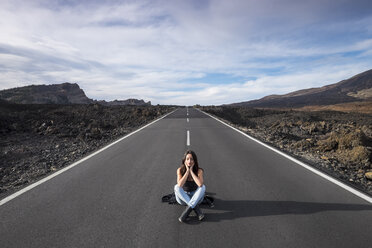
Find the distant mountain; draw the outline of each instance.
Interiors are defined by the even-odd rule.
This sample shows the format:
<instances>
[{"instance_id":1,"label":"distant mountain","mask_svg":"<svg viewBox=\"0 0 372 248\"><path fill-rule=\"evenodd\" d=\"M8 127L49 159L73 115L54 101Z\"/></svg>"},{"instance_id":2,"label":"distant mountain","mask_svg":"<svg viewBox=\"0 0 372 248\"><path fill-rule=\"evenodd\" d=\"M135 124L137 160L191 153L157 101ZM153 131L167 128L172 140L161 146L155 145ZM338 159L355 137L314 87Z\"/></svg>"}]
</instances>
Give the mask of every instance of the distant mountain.
<instances>
[{"instance_id":1,"label":"distant mountain","mask_svg":"<svg viewBox=\"0 0 372 248\"><path fill-rule=\"evenodd\" d=\"M75 82L74 84L68 83L62 83L64 84L42 85L34 85L3 90L0 93L0 99L9 103L26 104L89 104L96 103L107 106L120 105L134 105L138 106L147 105L151 105L151 102L145 102L142 100L133 99L109 101L111 102L93 100L87 97L82 89ZM0 103L4 103L1 100Z\"/></svg>"},{"instance_id":2,"label":"distant mountain","mask_svg":"<svg viewBox=\"0 0 372 248\"><path fill-rule=\"evenodd\" d=\"M147 102L141 99L142 100L134 99L129 99L125 100L116 100L108 102L104 101L95 101L98 103L102 105L108 106L125 105L145 106L147 105L149 106L151 105L151 101Z\"/></svg>"},{"instance_id":3,"label":"distant mountain","mask_svg":"<svg viewBox=\"0 0 372 248\"><path fill-rule=\"evenodd\" d=\"M354 76L346 80L343 80L337 83L317 88L304 89L283 95L270 95L257 100L248 101L244 102L229 104L231 106L263 107L266 108L300 108L306 106L311 106L316 105L320 106L361 101L372 101L372 70L367 71Z\"/></svg>"}]
</instances>

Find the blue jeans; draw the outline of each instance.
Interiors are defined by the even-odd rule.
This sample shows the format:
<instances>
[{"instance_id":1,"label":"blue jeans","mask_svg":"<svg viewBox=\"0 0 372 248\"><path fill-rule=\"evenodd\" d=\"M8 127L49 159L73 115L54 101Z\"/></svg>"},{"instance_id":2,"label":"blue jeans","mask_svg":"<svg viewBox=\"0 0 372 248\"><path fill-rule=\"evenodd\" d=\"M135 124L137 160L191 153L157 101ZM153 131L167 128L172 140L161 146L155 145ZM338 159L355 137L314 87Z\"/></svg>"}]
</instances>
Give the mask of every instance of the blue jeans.
<instances>
[{"instance_id":1,"label":"blue jeans","mask_svg":"<svg viewBox=\"0 0 372 248\"><path fill-rule=\"evenodd\" d=\"M174 189L176 200L180 205L187 205L193 208L202 202L204 198L206 188L204 184L200 187L198 187L196 191L188 192L184 191L182 187L180 187L176 184L174 188Z\"/></svg>"}]
</instances>

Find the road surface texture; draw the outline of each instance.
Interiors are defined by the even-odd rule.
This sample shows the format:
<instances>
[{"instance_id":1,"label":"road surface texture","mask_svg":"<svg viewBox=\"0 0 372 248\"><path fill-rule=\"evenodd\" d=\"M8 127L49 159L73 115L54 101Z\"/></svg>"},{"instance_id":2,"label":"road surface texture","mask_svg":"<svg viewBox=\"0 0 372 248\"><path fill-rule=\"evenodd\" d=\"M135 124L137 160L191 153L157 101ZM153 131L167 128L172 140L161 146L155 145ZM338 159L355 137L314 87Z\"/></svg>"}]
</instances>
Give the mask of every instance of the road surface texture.
<instances>
[{"instance_id":1,"label":"road surface texture","mask_svg":"<svg viewBox=\"0 0 372 248\"><path fill-rule=\"evenodd\" d=\"M171 114L51 179L0 206L0 244L2 248L13 247L231 247L371 247L372 229L372 204L244 136L236 131L195 109L180 108ZM185 207L161 202L161 196L172 192L176 181L176 172L185 150L191 148L198 156L200 166L205 170L205 183L208 194L215 196L215 208L202 207L206 217L202 222L192 219L189 224L178 223L178 218Z\"/></svg>"}]
</instances>

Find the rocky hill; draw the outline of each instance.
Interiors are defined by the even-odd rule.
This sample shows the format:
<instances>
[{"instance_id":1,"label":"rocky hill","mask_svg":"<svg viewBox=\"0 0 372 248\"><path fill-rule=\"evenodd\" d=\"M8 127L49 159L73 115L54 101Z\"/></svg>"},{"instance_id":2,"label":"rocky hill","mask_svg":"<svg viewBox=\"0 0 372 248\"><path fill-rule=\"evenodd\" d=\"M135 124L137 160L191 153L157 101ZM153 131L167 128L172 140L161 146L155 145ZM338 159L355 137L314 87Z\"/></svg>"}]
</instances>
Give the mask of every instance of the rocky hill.
<instances>
[{"instance_id":1,"label":"rocky hill","mask_svg":"<svg viewBox=\"0 0 372 248\"><path fill-rule=\"evenodd\" d=\"M64 83L63 84L45 85L34 85L28 86L9 89L0 91L0 99L15 103L22 104L86 104L93 103L93 100L89 99L85 94L78 84Z\"/></svg>"},{"instance_id":2,"label":"rocky hill","mask_svg":"<svg viewBox=\"0 0 372 248\"><path fill-rule=\"evenodd\" d=\"M230 104L232 106L241 106L267 108L300 108L306 106L315 106L313 105L321 106L355 102L372 101L372 69L354 76L346 80L344 80L334 84L328 85L318 88L313 88L301 90L282 95L272 95L256 100L238 103Z\"/></svg>"},{"instance_id":3,"label":"rocky hill","mask_svg":"<svg viewBox=\"0 0 372 248\"><path fill-rule=\"evenodd\" d=\"M97 103L101 105L108 106L119 106L123 105L144 106L150 106L152 102L146 102L143 100L133 99L108 101L99 101L88 98L78 84L64 83L63 84L43 85L34 85L3 90L0 93L0 100L4 100L12 103L23 104L90 104Z\"/></svg>"}]
</instances>

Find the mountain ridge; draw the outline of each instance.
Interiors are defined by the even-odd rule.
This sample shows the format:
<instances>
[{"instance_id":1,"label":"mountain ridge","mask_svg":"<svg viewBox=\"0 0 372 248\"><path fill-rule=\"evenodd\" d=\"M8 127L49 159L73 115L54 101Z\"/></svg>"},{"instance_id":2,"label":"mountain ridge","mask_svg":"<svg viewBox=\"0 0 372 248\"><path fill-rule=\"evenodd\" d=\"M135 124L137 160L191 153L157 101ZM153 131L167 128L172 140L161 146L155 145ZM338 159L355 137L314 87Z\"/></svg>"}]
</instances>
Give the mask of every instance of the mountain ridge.
<instances>
[{"instance_id":1,"label":"mountain ridge","mask_svg":"<svg viewBox=\"0 0 372 248\"><path fill-rule=\"evenodd\" d=\"M275 108L298 108L315 105L320 106L363 101L372 101L372 70L368 70L352 77L333 84L326 85L321 87L304 89L281 95L269 95L256 100L246 101L237 103L227 104L229 106L243 106L252 107Z\"/></svg>"}]
</instances>

